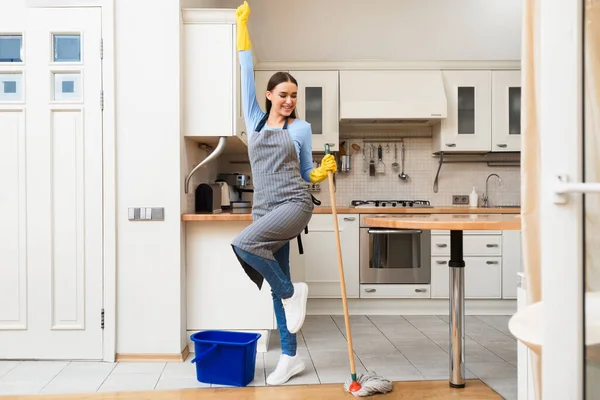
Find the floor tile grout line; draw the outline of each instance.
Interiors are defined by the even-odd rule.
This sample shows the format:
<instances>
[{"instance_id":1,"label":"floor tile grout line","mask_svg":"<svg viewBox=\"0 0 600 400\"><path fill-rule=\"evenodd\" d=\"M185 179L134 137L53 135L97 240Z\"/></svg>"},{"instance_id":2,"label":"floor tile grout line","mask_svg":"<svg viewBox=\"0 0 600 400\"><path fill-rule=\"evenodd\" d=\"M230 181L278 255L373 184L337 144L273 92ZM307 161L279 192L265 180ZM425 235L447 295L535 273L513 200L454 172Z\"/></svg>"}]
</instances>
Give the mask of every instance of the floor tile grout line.
<instances>
[{"instance_id":1,"label":"floor tile grout line","mask_svg":"<svg viewBox=\"0 0 600 400\"><path fill-rule=\"evenodd\" d=\"M516 340L512 335L507 334L490 324L489 324L483 320L479 319L476 315L472 315L473 317L485 325L486 325L499 332L511 339Z\"/></svg>"},{"instance_id":2,"label":"floor tile grout line","mask_svg":"<svg viewBox=\"0 0 600 400\"><path fill-rule=\"evenodd\" d=\"M321 379L319 375L311 353L305 338L302 331L300 330L299 332L301 336L307 350L309 357L310 358L312 367L318 380L320 384L322 383Z\"/></svg>"},{"instance_id":3,"label":"floor tile grout line","mask_svg":"<svg viewBox=\"0 0 600 400\"><path fill-rule=\"evenodd\" d=\"M381 333L386 339L410 364L424 380L428 380L425 377L417 367L413 364L411 360L407 357L402 352L385 334L377 325L368 315L364 316L374 325L376 329L380 331ZM406 321L405 317L401 315L399 317Z\"/></svg>"},{"instance_id":4,"label":"floor tile grout line","mask_svg":"<svg viewBox=\"0 0 600 400\"><path fill-rule=\"evenodd\" d=\"M68 361L48 382L39 390L37 394L41 394L42 391L58 376L67 366L71 364L71 361Z\"/></svg>"},{"instance_id":5,"label":"floor tile grout line","mask_svg":"<svg viewBox=\"0 0 600 400\"><path fill-rule=\"evenodd\" d=\"M17 361L17 364L15 365L4 373L5 374L0 375L0 379L1 379L16 368L24 362L21 360L14 360ZM10 361L9 359L8 361Z\"/></svg>"},{"instance_id":6,"label":"floor tile grout line","mask_svg":"<svg viewBox=\"0 0 600 400\"><path fill-rule=\"evenodd\" d=\"M438 347L447 354L449 353L436 342L424 332L413 324L409 320L405 318L408 323L420 332L431 341Z\"/></svg>"},{"instance_id":7,"label":"floor tile grout line","mask_svg":"<svg viewBox=\"0 0 600 400\"><path fill-rule=\"evenodd\" d=\"M156 388L165 370L168 363L166 362L165 362L156 382L155 383L153 387L153 390L156 390Z\"/></svg>"},{"instance_id":8,"label":"floor tile grout line","mask_svg":"<svg viewBox=\"0 0 600 400\"><path fill-rule=\"evenodd\" d=\"M475 339L473 337L466 334L466 326L465 328L465 332L463 332L466 338L468 338L472 340L476 343L484 348L491 353L510 365L513 366L513 364L512 364L506 360L489 348ZM467 360L466 359L467 354L466 349L466 339L465 342L465 354L464 352L465 358L465 364L466 364ZM447 322L445 321L438 316L439 319L445 323ZM480 320L484 325L489 325L483 321ZM472 373L480 379L478 375L471 371ZM465 369L467 369L466 365L465 365ZM479 320L477 317L476 319ZM466 318L465 321L466 323Z\"/></svg>"},{"instance_id":9,"label":"floor tile grout line","mask_svg":"<svg viewBox=\"0 0 600 400\"><path fill-rule=\"evenodd\" d=\"M102 386L106 381L112 374L114 371L116 367L119 363L117 362L115 362L112 369L111 369L107 375L102 381L98 387L96 388L95 392L98 392Z\"/></svg>"},{"instance_id":10,"label":"floor tile grout line","mask_svg":"<svg viewBox=\"0 0 600 400\"><path fill-rule=\"evenodd\" d=\"M340 327L335 321L335 320L331 314L330 317L346 341L346 346L348 343L347 333L345 336L344 333ZM368 370L364 364L364 362L360 359L359 355L355 353L354 346L352 349L352 353L359 361L362 366L365 370L365 371L369 371ZM347 349L346 348L346 353L348 353ZM349 363L349 358L347 354L348 360ZM352 327L349 328L352 330ZM371 323L373 322L369 320ZM348 364L348 368L350 367Z\"/></svg>"}]
</instances>

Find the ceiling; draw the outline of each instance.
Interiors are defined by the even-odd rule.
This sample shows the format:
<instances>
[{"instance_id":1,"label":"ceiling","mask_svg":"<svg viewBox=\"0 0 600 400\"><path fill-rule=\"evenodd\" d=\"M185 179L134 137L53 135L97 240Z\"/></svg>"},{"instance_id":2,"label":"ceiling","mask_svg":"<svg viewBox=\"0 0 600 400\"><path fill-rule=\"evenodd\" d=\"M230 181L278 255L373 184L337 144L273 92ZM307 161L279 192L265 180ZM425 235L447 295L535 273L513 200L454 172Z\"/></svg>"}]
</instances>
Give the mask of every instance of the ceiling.
<instances>
[{"instance_id":1,"label":"ceiling","mask_svg":"<svg viewBox=\"0 0 600 400\"><path fill-rule=\"evenodd\" d=\"M519 60L521 49L521 0L337 0L249 0L251 11L249 26L254 52L260 62L312 61L319 62L353 61L360 60L403 61L488 60ZM236 8L243 1L221 0L180 0L182 7Z\"/></svg>"}]
</instances>

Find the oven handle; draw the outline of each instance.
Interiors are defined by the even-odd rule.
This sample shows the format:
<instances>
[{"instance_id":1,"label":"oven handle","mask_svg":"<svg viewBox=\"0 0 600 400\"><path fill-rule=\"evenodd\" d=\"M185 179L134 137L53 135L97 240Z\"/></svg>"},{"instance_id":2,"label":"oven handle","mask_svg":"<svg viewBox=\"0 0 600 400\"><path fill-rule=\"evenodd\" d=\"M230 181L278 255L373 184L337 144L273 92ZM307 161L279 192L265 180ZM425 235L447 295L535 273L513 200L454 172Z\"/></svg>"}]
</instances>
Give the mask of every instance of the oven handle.
<instances>
[{"instance_id":1,"label":"oven handle","mask_svg":"<svg viewBox=\"0 0 600 400\"><path fill-rule=\"evenodd\" d=\"M368 232L370 234L420 234L424 231L420 230L408 230L410 229L402 230L373 230L369 229Z\"/></svg>"}]
</instances>

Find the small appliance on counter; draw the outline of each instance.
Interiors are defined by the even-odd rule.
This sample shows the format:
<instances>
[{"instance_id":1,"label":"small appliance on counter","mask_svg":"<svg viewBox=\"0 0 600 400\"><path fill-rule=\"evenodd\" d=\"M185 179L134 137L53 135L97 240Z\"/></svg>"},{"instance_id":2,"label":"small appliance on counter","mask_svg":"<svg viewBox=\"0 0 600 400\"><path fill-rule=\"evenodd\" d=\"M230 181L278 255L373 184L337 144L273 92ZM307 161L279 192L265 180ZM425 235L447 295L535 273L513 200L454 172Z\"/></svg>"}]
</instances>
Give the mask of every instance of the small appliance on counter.
<instances>
[{"instance_id":1,"label":"small appliance on counter","mask_svg":"<svg viewBox=\"0 0 600 400\"><path fill-rule=\"evenodd\" d=\"M234 214L247 214L252 213L252 209L251 202L247 201L234 201L236 202L231 202L231 213Z\"/></svg>"},{"instance_id":2,"label":"small appliance on counter","mask_svg":"<svg viewBox=\"0 0 600 400\"><path fill-rule=\"evenodd\" d=\"M223 173L218 175L216 183L222 185L222 191L221 206L227 209L231 208L233 213L233 204L239 202L244 203L249 203L249 201L244 201L243 196L244 193L253 193L253 189L249 188L250 184L250 176L248 175L236 173Z\"/></svg>"},{"instance_id":3,"label":"small appliance on counter","mask_svg":"<svg viewBox=\"0 0 600 400\"><path fill-rule=\"evenodd\" d=\"M222 213L222 203L221 196L223 186L217 183L213 184L202 183L195 189L195 213Z\"/></svg>"}]
</instances>

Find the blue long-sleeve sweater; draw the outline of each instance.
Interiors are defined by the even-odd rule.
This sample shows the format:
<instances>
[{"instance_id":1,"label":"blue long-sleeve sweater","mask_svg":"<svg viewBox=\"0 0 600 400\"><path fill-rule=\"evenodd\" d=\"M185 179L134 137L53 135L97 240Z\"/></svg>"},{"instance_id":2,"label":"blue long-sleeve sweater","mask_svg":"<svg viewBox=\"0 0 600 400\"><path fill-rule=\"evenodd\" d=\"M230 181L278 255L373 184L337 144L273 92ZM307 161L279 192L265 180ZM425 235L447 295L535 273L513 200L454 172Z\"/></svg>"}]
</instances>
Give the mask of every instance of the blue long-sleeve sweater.
<instances>
[{"instance_id":1,"label":"blue long-sleeve sweater","mask_svg":"<svg viewBox=\"0 0 600 400\"><path fill-rule=\"evenodd\" d=\"M261 109L256 98L256 89L255 85L252 54L250 50L239 51L239 57L241 68L241 79L242 103L246 127L250 135L254 134L254 130L265 114ZM313 168L312 159L312 134L311 125L307 122L298 118L288 125L288 131L295 145L297 154L300 161L300 170L302 178L307 182L310 182L309 174ZM262 130L267 129L273 130L282 128L273 128L265 124Z\"/></svg>"}]
</instances>

